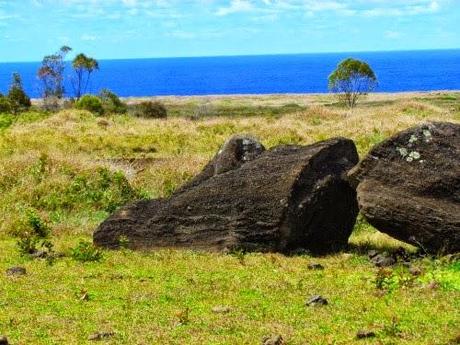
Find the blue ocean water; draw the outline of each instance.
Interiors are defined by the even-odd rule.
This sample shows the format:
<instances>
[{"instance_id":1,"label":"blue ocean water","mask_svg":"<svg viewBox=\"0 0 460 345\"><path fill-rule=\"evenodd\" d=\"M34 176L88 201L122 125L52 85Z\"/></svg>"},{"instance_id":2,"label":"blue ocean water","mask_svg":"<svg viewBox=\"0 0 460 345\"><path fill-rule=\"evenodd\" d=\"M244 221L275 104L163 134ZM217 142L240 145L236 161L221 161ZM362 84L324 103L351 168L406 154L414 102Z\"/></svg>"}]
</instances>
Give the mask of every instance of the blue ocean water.
<instances>
[{"instance_id":1,"label":"blue ocean water","mask_svg":"<svg viewBox=\"0 0 460 345\"><path fill-rule=\"evenodd\" d=\"M327 77L340 61L348 57L363 59L369 63L376 73L379 80L379 85L376 91L383 92L446 90L460 89L460 50L339 53L216 57L104 60L100 60L100 71L94 74L90 87L90 92L95 93L104 88L108 88L122 96L190 95L236 94L305 93L316 93L327 92ZM13 72L19 72L22 76L26 90L32 97L39 97L39 83L35 76L39 65L38 63L0 63L0 92L6 92ZM72 88L67 84L67 91L71 94ZM68 67L65 74L70 75L71 71Z\"/></svg>"}]
</instances>

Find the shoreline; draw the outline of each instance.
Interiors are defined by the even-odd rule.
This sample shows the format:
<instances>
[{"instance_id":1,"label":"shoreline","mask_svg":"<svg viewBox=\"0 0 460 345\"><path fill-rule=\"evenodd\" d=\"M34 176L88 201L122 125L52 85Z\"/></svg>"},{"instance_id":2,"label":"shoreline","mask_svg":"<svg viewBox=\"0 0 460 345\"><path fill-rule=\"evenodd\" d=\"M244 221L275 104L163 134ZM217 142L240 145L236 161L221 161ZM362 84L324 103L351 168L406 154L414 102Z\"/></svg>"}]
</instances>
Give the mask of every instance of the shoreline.
<instances>
[{"instance_id":1,"label":"shoreline","mask_svg":"<svg viewBox=\"0 0 460 345\"><path fill-rule=\"evenodd\" d=\"M314 99L312 98L335 97L335 94L327 92L322 93L290 93L244 94L218 94L196 95L165 95L143 96L120 96L120 99L128 103L146 100L167 100L171 101L176 100L185 100L202 99L209 100L232 99L269 99L292 98L299 98L297 99L307 98ZM460 93L460 89L451 90L447 89L445 90L413 91L387 92L373 92L363 96L368 99L406 98L421 95L429 95L427 96L453 93L455 94ZM43 98L32 98L31 101L35 103L39 103L43 101ZM66 100L71 98L68 97L63 99Z\"/></svg>"}]
</instances>

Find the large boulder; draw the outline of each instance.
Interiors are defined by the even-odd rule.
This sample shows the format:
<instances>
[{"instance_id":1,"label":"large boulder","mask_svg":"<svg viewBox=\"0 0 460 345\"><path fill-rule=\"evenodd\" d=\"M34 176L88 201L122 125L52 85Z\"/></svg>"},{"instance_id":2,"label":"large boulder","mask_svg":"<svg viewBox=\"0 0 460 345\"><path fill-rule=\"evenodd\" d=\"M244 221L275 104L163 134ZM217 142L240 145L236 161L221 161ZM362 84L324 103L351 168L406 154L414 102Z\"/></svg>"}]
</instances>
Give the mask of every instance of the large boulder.
<instances>
[{"instance_id":1,"label":"large boulder","mask_svg":"<svg viewBox=\"0 0 460 345\"><path fill-rule=\"evenodd\" d=\"M348 238L353 228L358 210L355 190L346 182L346 172L359 161L354 143L349 139L336 138L308 146L280 146L267 151L253 138L236 136L229 140L199 175L181 188L168 199L141 201L122 208L101 224L94 234L94 243L99 246L117 249L121 237L128 239L128 245L133 249L144 248L180 247L209 250L228 250L239 249L255 251L278 251L285 252L299 248L318 252L336 250L347 244Z\"/></svg>"},{"instance_id":2,"label":"large boulder","mask_svg":"<svg viewBox=\"0 0 460 345\"><path fill-rule=\"evenodd\" d=\"M374 227L398 239L417 246L430 253L448 253L460 251L460 124L433 122L408 129L395 135L374 147L360 164L349 172L349 179L352 185L357 187L358 200L361 212Z\"/></svg>"}]
</instances>

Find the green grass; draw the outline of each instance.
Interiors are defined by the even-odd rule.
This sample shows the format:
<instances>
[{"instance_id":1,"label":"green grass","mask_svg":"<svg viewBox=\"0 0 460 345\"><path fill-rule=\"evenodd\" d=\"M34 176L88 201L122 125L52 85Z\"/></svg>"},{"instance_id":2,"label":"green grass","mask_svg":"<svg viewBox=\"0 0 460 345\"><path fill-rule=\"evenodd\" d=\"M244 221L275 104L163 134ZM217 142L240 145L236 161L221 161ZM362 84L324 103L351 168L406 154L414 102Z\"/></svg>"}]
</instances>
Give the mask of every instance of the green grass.
<instances>
[{"instance_id":1,"label":"green grass","mask_svg":"<svg viewBox=\"0 0 460 345\"><path fill-rule=\"evenodd\" d=\"M402 246L412 253L413 248L376 231L360 217L350 240L350 248L342 253L321 257L250 253L219 254L178 250L102 252L102 258L87 245L93 231L116 207L138 198L167 196L201 169L228 136L237 133L253 133L268 147L284 143L308 144L334 136L346 136L355 140L361 156L371 147L397 131L426 120L460 121L458 93L404 96L372 95L352 112L334 104L329 96L287 96L221 97L208 100L210 112L203 117L190 118L192 110L204 101L200 98L164 99L172 117L167 120L148 120L115 115L102 119L83 111L66 110L56 114L28 113L15 118L0 114L0 249L0 335L6 335L12 344L86 344L90 335L96 332L114 332L114 336L99 342L109 344L259 344L264 336L281 334L288 344L448 344L460 335L460 265L454 257L413 259L412 265L422 270L420 276L414 276L401 264L381 272L366 259L368 249L393 251ZM16 244L19 235L30 232L37 224L51 231L50 238L58 255L54 260L32 259L21 255ZM324 307L305 307L305 301L314 294L322 294L330 303ZM15 265L25 265L29 274L21 277L7 277L4 270ZM376 339L357 340L355 336L359 329L375 331ZM321 263L325 268L322 272L307 269L309 263ZM221 314L211 311L215 306L229 306L230 312Z\"/></svg>"}]
</instances>

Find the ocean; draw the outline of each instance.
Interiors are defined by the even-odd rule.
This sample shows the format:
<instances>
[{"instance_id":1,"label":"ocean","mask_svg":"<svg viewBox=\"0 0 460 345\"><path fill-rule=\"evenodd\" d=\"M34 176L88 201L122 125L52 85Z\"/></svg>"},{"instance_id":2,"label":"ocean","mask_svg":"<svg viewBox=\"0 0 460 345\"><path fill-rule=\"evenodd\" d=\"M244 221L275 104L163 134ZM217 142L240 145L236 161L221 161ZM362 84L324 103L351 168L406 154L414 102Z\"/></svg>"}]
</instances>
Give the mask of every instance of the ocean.
<instances>
[{"instance_id":1,"label":"ocean","mask_svg":"<svg viewBox=\"0 0 460 345\"><path fill-rule=\"evenodd\" d=\"M376 52L300 54L290 55L239 56L217 57L171 58L112 60L100 60L100 70L93 75L89 91L96 94L100 89L107 88L122 96L197 95L242 94L305 93L327 93L327 78L341 60L350 57L362 59L369 63L377 75L379 82L377 92L425 91L434 90L460 90L460 49L450 50ZM22 76L25 88L29 95L35 98L40 96L40 85L36 77L39 62L29 63L0 63L0 92L6 93L13 72L19 72ZM73 89L67 84L66 89L70 97ZM71 70L69 65L65 73L70 76Z\"/></svg>"}]
</instances>

